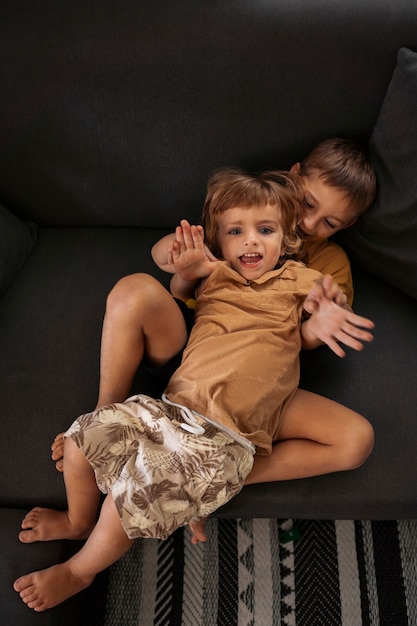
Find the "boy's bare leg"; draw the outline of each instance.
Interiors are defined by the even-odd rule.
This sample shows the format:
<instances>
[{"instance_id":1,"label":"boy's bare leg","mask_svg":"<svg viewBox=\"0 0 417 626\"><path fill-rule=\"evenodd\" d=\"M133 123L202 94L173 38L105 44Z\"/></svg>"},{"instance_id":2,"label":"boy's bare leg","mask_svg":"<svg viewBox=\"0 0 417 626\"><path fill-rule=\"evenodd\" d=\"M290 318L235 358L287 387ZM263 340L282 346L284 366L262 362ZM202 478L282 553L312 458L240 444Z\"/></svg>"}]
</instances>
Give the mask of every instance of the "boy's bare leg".
<instances>
[{"instance_id":1,"label":"boy's bare leg","mask_svg":"<svg viewBox=\"0 0 417 626\"><path fill-rule=\"evenodd\" d=\"M149 362L156 366L164 364L181 350L187 340L187 331L182 313L170 293L152 276L145 274L134 274L121 279L109 294L103 328L101 354L100 387L97 406L102 406L111 402L123 402L129 394L134 375L145 353Z\"/></svg>"},{"instance_id":2,"label":"boy's bare leg","mask_svg":"<svg viewBox=\"0 0 417 626\"><path fill-rule=\"evenodd\" d=\"M19 535L19 539L24 543L31 543L37 541L46 541L60 539L84 539L89 536L95 525L100 495L95 479L94 472L90 464L72 440L68 438L65 441L65 464L64 479L67 493L68 511L60 511L38 507L31 510L26 516L21 524L22 530Z\"/></svg>"},{"instance_id":3,"label":"boy's bare leg","mask_svg":"<svg viewBox=\"0 0 417 626\"><path fill-rule=\"evenodd\" d=\"M25 575L17 579L14 584L14 589L19 593L22 600L28 607L40 612L57 605L84 589L92 583L97 573L108 567L124 555L131 546L133 542L126 534L122 526L111 495L108 495L105 500L97 524L82 549L70 559L64 563L56 565L50 568Z\"/></svg>"},{"instance_id":4,"label":"boy's bare leg","mask_svg":"<svg viewBox=\"0 0 417 626\"><path fill-rule=\"evenodd\" d=\"M116 402L123 402L129 395L134 376L145 353L150 363L157 365L163 365L179 352L187 340L187 330L183 316L174 299L158 280L147 274L133 274L123 278L117 283L108 296L102 334L100 370L100 383L97 407ZM52 444L52 458L56 463L57 470L62 472L63 442L63 433L59 433Z\"/></svg>"},{"instance_id":5,"label":"boy's bare leg","mask_svg":"<svg viewBox=\"0 0 417 626\"><path fill-rule=\"evenodd\" d=\"M286 410L278 441L274 446L270 456L255 456L254 465L244 484L297 479L357 468L364 463L372 451L374 442L373 428L367 420L357 413L331 400L307 391L298 389Z\"/></svg>"}]
</instances>

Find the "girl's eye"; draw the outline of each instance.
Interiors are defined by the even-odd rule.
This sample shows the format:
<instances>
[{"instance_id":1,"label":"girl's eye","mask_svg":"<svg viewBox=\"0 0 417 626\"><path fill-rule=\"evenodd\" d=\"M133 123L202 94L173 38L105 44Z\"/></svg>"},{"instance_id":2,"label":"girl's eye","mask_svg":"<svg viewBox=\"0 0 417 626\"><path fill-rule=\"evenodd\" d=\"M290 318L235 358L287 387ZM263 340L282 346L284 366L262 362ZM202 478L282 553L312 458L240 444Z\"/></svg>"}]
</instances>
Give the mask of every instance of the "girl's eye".
<instances>
[{"instance_id":1,"label":"girl's eye","mask_svg":"<svg viewBox=\"0 0 417 626\"><path fill-rule=\"evenodd\" d=\"M304 206L308 209L312 209L314 208L312 204L305 198L304 199Z\"/></svg>"},{"instance_id":2,"label":"girl's eye","mask_svg":"<svg viewBox=\"0 0 417 626\"><path fill-rule=\"evenodd\" d=\"M236 235L241 233L239 232L241 232L239 228L232 228L234 229L230 229L229 232L230 235Z\"/></svg>"},{"instance_id":3,"label":"girl's eye","mask_svg":"<svg viewBox=\"0 0 417 626\"><path fill-rule=\"evenodd\" d=\"M327 227L331 229L335 229L336 227L330 220L326 219L324 220Z\"/></svg>"},{"instance_id":4,"label":"girl's eye","mask_svg":"<svg viewBox=\"0 0 417 626\"><path fill-rule=\"evenodd\" d=\"M263 227L258 231L262 234L268 234L272 233L272 229L268 227Z\"/></svg>"}]
</instances>

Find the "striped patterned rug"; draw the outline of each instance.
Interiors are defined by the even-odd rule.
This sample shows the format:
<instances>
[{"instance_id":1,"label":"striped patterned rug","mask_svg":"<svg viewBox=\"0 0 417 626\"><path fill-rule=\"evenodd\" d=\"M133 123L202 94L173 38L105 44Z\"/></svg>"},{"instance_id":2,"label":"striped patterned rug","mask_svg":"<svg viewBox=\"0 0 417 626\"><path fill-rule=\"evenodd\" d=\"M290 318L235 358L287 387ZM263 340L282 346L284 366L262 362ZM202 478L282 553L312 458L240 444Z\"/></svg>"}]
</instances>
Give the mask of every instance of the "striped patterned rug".
<instances>
[{"instance_id":1,"label":"striped patterned rug","mask_svg":"<svg viewBox=\"0 0 417 626\"><path fill-rule=\"evenodd\" d=\"M208 543L197 546L191 544L189 530L181 529L165 542L154 540L138 540L131 551L110 569L105 626L417 626L417 521L383 522L357 521L301 521L264 519L242 520L209 520L207 525Z\"/></svg>"}]
</instances>

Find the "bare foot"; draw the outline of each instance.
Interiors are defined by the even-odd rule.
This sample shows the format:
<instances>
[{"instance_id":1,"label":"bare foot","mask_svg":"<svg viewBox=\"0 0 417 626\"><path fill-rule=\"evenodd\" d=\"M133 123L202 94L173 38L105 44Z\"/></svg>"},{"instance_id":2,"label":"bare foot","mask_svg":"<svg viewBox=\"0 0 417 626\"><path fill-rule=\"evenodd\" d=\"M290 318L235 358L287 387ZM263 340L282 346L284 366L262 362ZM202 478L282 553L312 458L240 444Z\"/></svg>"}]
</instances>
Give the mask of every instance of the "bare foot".
<instances>
[{"instance_id":1,"label":"bare foot","mask_svg":"<svg viewBox=\"0 0 417 626\"><path fill-rule=\"evenodd\" d=\"M189 526L192 532L192 536L191 540L192 544L196 545L200 542L207 542L207 536L205 532L205 528L206 518L199 518L201 519L190 521Z\"/></svg>"},{"instance_id":2,"label":"bare foot","mask_svg":"<svg viewBox=\"0 0 417 626\"><path fill-rule=\"evenodd\" d=\"M40 612L53 607L86 588L93 582L94 577L86 579L81 579L75 576L68 561L54 566L47 569L35 572L18 578L14 583L13 587L19 594L23 602L30 608Z\"/></svg>"},{"instance_id":3,"label":"bare foot","mask_svg":"<svg viewBox=\"0 0 417 626\"><path fill-rule=\"evenodd\" d=\"M64 433L59 433L55 438L53 443L51 447L52 452L51 456L52 460L56 462L55 465L56 469L60 472L63 472L63 467L64 445Z\"/></svg>"},{"instance_id":4,"label":"bare foot","mask_svg":"<svg viewBox=\"0 0 417 626\"><path fill-rule=\"evenodd\" d=\"M92 528L86 525L82 527L74 527L70 520L66 511L59 511L40 507L36 507L27 514L22 522L21 526L24 530L19 533L19 540L24 543L30 543L38 541L47 541L61 539L84 539L88 537L91 532Z\"/></svg>"}]
</instances>

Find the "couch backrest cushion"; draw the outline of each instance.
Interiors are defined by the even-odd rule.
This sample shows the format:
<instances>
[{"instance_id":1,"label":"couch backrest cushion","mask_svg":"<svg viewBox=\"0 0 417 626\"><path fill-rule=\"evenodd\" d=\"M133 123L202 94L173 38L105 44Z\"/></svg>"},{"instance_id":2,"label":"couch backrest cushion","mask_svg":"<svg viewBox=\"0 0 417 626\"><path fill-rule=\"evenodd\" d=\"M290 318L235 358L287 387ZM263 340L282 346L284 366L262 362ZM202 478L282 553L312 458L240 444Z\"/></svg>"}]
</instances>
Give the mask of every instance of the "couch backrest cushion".
<instances>
[{"instance_id":1,"label":"couch backrest cushion","mask_svg":"<svg viewBox=\"0 0 417 626\"><path fill-rule=\"evenodd\" d=\"M417 52L404 48L398 52L398 61L369 144L370 154L375 167L378 184L378 193L375 203L355 224L352 228L340 234L339 238L348 252L351 259L363 268L396 286L417 299Z\"/></svg>"},{"instance_id":2,"label":"couch backrest cushion","mask_svg":"<svg viewBox=\"0 0 417 626\"><path fill-rule=\"evenodd\" d=\"M0 200L20 216L47 226L125 226L174 227L183 216L196 221L201 211L207 178L214 169L228 164L258 168L286 168L302 158L318 140L335 135L353 136L356 140L368 140L395 64L396 53L401 46L417 46L417 4L408 0L318 0L302 3L291 0L225 0L214 2L191 0L97 0L62 2L55 0L4 0L0 22L0 138Z\"/></svg>"}]
</instances>

